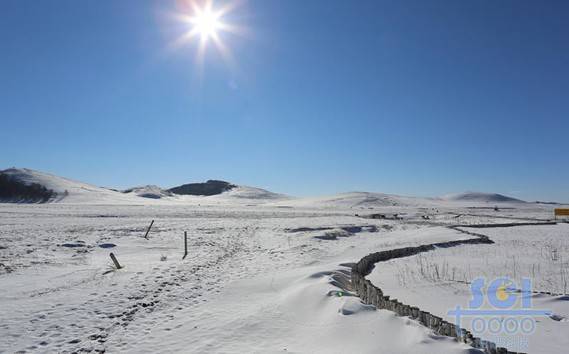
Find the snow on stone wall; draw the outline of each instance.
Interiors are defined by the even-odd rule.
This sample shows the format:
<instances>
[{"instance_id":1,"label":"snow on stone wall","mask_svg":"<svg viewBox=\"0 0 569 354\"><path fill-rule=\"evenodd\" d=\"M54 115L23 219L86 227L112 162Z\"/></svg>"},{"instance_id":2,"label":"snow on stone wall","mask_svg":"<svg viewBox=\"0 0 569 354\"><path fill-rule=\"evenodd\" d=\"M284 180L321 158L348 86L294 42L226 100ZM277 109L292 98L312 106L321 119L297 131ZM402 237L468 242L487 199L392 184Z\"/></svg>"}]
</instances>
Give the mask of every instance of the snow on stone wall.
<instances>
[{"instance_id":1,"label":"snow on stone wall","mask_svg":"<svg viewBox=\"0 0 569 354\"><path fill-rule=\"evenodd\" d=\"M516 352L510 352L505 348L497 347L495 343L473 336L471 332L446 321L439 317L416 307L404 304L384 294L382 290L365 277L370 274L376 263L383 262L391 259L411 256L438 248L445 248L463 244L494 243L487 236L461 230L456 227L451 228L475 236L475 238L464 240L459 240L397 249L378 252L367 255L352 267L351 278L353 290L357 293L364 303L372 305L379 309L384 309L395 312L398 316L409 316L432 330L439 335L451 337L489 354L516 354Z\"/></svg>"}]
</instances>

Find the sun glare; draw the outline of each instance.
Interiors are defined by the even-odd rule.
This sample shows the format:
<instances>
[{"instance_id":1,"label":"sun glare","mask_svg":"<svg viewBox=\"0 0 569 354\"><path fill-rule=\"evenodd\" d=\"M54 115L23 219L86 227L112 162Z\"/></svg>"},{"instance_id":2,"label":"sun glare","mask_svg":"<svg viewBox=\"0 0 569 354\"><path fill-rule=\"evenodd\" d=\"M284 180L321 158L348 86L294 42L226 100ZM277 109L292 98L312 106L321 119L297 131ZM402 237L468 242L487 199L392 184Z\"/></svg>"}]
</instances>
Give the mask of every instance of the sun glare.
<instances>
[{"instance_id":1,"label":"sun glare","mask_svg":"<svg viewBox=\"0 0 569 354\"><path fill-rule=\"evenodd\" d=\"M217 37L217 31L222 27L222 23L220 21L220 14L213 12L211 8L207 8L203 9L196 9L196 15L188 21L193 25L192 32L199 34L203 40L207 40L212 37Z\"/></svg>"},{"instance_id":2,"label":"sun glare","mask_svg":"<svg viewBox=\"0 0 569 354\"><path fill-rule=\"evenodd\" d=\"M179 12L174 15L176 19L186 26L186 31L170 45L174 48L177 48L194 43L197 49L195 62L199 70L201 70L206 56L207 47L212 44L222 56L225 62L231 67L235 68L235 61L229 47L223 42L230 38L224 38L223 33L244 36L246 32L246 29L237 25L226 22L228 15L238 7L242 2L241 0L224 1L222 6L216 6L213 0L179 0L186 5Z\"/></svg>"}]
</instances>

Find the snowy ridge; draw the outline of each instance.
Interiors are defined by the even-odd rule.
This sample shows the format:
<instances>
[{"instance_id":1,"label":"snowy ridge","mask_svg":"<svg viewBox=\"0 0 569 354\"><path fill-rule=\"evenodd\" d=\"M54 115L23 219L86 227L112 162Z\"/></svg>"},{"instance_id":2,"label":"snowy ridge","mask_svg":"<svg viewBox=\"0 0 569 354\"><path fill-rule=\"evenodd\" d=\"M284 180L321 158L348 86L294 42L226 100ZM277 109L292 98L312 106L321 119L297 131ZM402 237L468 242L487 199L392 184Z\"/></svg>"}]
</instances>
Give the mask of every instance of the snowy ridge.
<instances>
[{"instance_id":1,"label":"snowy ridge","mask_svg":"<svg viewBox=\"0 0 569 354\"><path fill-rule=\"evenodd\" d=\"M396 196L378 193L358 192L351 192L334 195L319 197L312 197L300 198L293 200L287 201L286 205L301 207L312 207L335 208L340 208L344 209L349 208L358 208L393 206L399 206L403 204Z\"/></svg>"},{"instance_id":2,"label":"snowy ridge","mask_svg":"<svg viewBox=\"0 0 569 354\"><path fill-rule=\"evenodd\" d=\"M366 192L349 192L329 196L300 198L273 203L274 205L281 206L308 208L341 209L350 209L399 208L414 207L431 208L465 206L472 207L487 207L496 205L516 207L529 206L526 202L513 198L498 194L468 192L459 194L448 195L444 197L434 198L403 196L390 194Z\"/></svg>"},{"instance_id":3,"label":"snowy ridge","mask_svg":"<svg viewBox=\"0 0 569 354\"><path fill-rule=\"evenodd\" d=\"M136 201L132 196L124 195L122 193L109 189L95 186L46 173L25 168L20 169L16 168L12 168L0 172L9 176L13 179L26 184L36 183L54 191L57 194L53 202L82 203L88 203L99 204L104 203L119 204L132 203Z\"/></svg>"},{"instance_id":4,"label":"snowy ridge","mask_svg":"<svg viewBox=\"0 0 569 354\"><path fill-rule=\"evenodd\" d=\"M527 202L499 194L472 192L448 195L441 198L426 198L367 192L356 192L342 193L329 196L294 198L256 187L233 185L231 189L215 195L204 196L198 195L181 195L154 185L141 186L128 189L121 192L84 183L42 172L24 168L20 169L12 168L0 172L26 184L36 183L58 194L50 201L58 203L109 204L162 204L166 203L191 205L198 204L212 204L216 205L220 203L239 204L247 203L254 204L265 204L278 207L290 207L336 209L369 209L387 207L429 207L434 208L454 205L475 206L484 206L502 204L511 204L519 207Z\"/></svg>"},{"instance_id":5,"label":"snowy ridge","mask_svg":"<svg viewBox=\"0 0 569 354\"><path fill-rule=\"evenodd\" d=\"M525 203L524 201L514 198L499 194L493 193L471 192L464 192L466 193L451 194L444 196L442 199L449 201L462 201L488 203Z\"/></svg>"},{"instance_id":6,"label":"snowy ridge","mask_svg":"<svg viewBox=\"0 0 569 354\"><path fill-rule=\"evenodd\" d=\"M158 186L154 185L148 185L142 186L132 188L122 191L123 193L128 194L134 195L140 197L154 199L161 199L167 197L173 197L175 193L163 189Z\"/></svg>"},{"instance_id":7,"label":"snowy ridge","mask_svg":"<svg viewBox=\"0 0 569 354\"><path fill-rule=\"evenodd\" d=\"M349 192L335 195L320 197L314 197L300 198L293 200L288 200L283 203L277 203L277 205L284 205L296 207L310 207L332 209L367 209L391 207L437 207L445 202L435 198L427 198L403 196L382 193L362 192Z\"/></svg>"},{"instance_id":8,"label":"snowy ridge","mask_svg":"<svg viewBox=\"0 0 569 354\"><path fill-rule=\"evenodd\" d=\"M100 187L85 183L26 168L11 168L0 172L15 180L27 185L35 183L55 192L56 196L50 201L56 203L85 204L132 204L136 205L155 204L185 204L189 205L226 203L232 204L272 202L289 198L284 195L271 192L263 189L245 186L237 186L230 190L217 195L209 196L179 195L155 185L140 186L121 191Z\"/></svg>"},{"instance_id":9,"label":"snowy ridge","mask_svg":"<svg viewBox=\"0 0 569 354\"><path fill-rule=\"evenodd\" d=\"M274 193L264 189L254 187L244 186L237 186L237 187L213 197L212 198L224 199L229 198L243 199L256 200L287 200L291 198L282 194Z\"/></svg>"}]
</instances>

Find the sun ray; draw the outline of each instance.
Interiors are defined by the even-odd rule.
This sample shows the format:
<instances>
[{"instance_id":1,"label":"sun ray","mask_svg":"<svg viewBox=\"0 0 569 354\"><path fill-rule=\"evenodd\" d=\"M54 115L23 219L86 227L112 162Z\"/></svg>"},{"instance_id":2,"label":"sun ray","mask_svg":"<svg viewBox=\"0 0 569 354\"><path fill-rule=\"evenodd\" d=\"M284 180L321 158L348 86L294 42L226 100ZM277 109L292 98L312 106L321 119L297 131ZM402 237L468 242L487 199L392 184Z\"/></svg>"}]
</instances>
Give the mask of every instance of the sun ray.
<instances>
[{"instance_id":1,"label":"sun ray","mask_svg":"<svg viewBox=\"0 0 569 354\"><path fill-rule=\"evenodd\" d=\"M196 36L201 37L201 40L205 40L206 42L214 37L219 37L220 32L238 33L242 31L238 27L227 23L223 21L223 16L229 13L236 7L238 2L230 2L226 4L218 9L214 9L214 4L212 0L206 0L201 7L196 1L190 1L191 14L180 14L176 15L177 20L187 24L189 27L188 31L175 42L182 42L191 40Z\"/></svg>"},{"instance_id":2,"label":"sun ray","mask_svg":"<svg viewBox=\"0 0 569 354\"><path fill-rule=\"evenodd\" d=\"M179 12L170 14L174 21L183 25L187 28L182 34L168 45L169 49L177 50L188 44L195 48L194 61L196 71L196 77L201 77L204 71L207 54L209 47L213 47L220 56L231 71L239 71L237 62L230 48L226 42L229 39L224 34L236 35L242 37L246 37L247 33L246 28L232 23L226 22L230 14L245 1L241 0L234 0L226 2L219 6L214 0L207 0L203 1L195 0L185 0L183 8L179 9Z\"/></svg>"},{"instance_id":3,"label":"sun ray","mask_svg":"<svg viewBox=\"0 0 569 354\"><path fill-rule=\"evenodd\" d=\"M236 69L236 62L231 51L228 47L219 37L219 36L216 35L212 37L213 42L216 48L221 55L226 64L228 65L231 70Z\"/></svg>"}]
</instances>

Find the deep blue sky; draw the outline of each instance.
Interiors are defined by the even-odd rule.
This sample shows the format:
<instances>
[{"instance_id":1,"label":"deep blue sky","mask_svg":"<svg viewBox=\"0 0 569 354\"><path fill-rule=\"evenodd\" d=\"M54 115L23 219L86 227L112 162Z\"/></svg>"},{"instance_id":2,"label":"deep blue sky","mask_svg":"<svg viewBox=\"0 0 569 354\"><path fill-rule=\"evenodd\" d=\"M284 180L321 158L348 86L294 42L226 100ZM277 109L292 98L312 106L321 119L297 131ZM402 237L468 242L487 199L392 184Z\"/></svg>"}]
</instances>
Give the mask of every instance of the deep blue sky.
<instances>
[{"instance_id":1,"label":"deep blue sky","mask_svg":"<svg viewBox=\"0 0 569 354\"><path fill-rule=\"evenodd\" d=\"M36 1L4 0L0 2L0 168L27 166L95 184L120 188L150 183L168 187L187 182L218 178L295 195L315 195L357 190L431 196L467 190L500 192L526 199L569 200L569 1L478 0L474 1L408 1L252 0L240 6L223 20L248 28L245 36L226 33L220 35L235 57L235 65L228 65L213 46L208 46L203 69L197 69L195 41L175 50L170 46L188 27L168 15L179 9L174 1L109 0L85 1Z\"/></svg>"}]
</instances>

